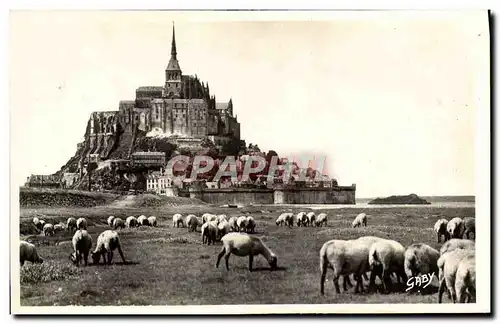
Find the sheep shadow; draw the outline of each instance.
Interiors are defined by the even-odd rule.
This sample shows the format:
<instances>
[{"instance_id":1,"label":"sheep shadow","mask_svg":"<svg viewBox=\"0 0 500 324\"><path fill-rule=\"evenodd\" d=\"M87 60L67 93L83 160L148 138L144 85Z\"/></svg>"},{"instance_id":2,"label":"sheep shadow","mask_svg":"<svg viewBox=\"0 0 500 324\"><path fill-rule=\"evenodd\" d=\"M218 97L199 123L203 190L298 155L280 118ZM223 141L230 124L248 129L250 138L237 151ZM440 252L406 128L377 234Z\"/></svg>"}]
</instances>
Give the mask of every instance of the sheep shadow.
<instances>
[{"instance_id":1,"label":"sheep shadow","mask_svg":"<svg viewBox=\"0 0 500 324\"><path fill-rule=\"evenodd\" d=\"M254 268L253 267L252 272L261 272L265 271L269 272L273 272L273 271L270 267L257 267L259 268ZM277 267L274 271L287 271L285 267Z\"/></svg>"},{"instance_id":2,"label":"sheep shadow","mask_svg":"<svg viewBox=\"0 0 500 324\"><path fill-rule=\"evenodd\" d=\"M114 265L119 266L136 265L140 264L140 262L134 261L128 261L124 262L123 261L119 262L114 262L110 265L112 266ZM105 264L101 262L102 263L97 264L93 263L88 263L87 267L88 266L95 266L95 267L99 266L103 267L104 266L108 266L108 264Z\"/></svg>"}]
</instances>

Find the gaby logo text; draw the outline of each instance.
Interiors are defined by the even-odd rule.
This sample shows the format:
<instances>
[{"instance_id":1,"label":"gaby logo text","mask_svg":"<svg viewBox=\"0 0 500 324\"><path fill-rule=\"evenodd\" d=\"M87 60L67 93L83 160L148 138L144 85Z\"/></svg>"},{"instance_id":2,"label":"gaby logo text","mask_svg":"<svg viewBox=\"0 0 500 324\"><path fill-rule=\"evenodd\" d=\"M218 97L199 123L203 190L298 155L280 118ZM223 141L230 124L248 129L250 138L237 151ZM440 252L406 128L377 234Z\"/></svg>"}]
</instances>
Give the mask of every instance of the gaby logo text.
<instances>
[{"instance_id":1,"label":"gaby logo text","mask_svg":"<svg viewBox=\"0 0 500 324\"><path fill-rule=\"evenodd\" d=\"M434 271L433 273L420 275L421 276L410 277L407 282L407 287L406 291L408 291L414 288L414 287L421 288L426 288L431 283L434 276Z\"/></svg>"}]
</instances>

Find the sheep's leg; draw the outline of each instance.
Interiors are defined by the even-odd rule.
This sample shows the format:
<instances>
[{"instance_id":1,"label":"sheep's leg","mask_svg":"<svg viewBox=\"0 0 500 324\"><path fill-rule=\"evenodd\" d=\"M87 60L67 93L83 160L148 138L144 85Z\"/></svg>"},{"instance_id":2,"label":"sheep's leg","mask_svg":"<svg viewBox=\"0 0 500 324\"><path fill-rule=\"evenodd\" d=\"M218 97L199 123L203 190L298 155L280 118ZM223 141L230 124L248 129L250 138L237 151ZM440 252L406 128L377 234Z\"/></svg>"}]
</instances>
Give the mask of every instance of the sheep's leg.
<instances>
[{"instance_id":1,"label":"sheep's leg","mask_svg":"<svg viewBox=\"0 0 500 324\"><path fill-rule=\"evenodd\" d=\"M327 257L321 257L320 262L321 277L320 280L320 291L321 295L324 295L324 284L326 276L328 266L328 262L326 258Z\"/></svg>"},{"instance_id":2,"label":"sheep's leg","mask_svg":"<svg viewBox=\"0 0 500 324\"><path fill-rule=\"evenodd\" d=\"M438 232L437 237L437 243L440 243L440 236L441 236Z\"/></svg>"},{"instance_id":3,"label":"sheep's leg","mask_svg":"<svg viewBox=\"0 0 500 324\"><path fill-rule=\"evenodd\" d=\"M456 290L457 298L457 302L460 303L465 303L466 297L467 296L466 291L466 286L464 285L460 287L456 287L457 289Z\"/></svg>"},{"instance_id":4,"label":"sheep's leg","mask_svg":"<svg viewBox=\"0 0 500 324\"><path fill-rule=\"evenodd\" d=\"M229 258L231 254L231 253L232 252L228 251L225 256L226 269L229 271Z\"/></svg>"},{"instance_id":5,"label":"sheep's leg","mask_svg":"<svg viewBox=\"0 0 500 324\"><path fill-rule=\"evenodd\" d=\"M253 256L250 252L249 257L249 271L252 271L253 257Z\"/></svg>"},{"instance_id":6,"label":"sheep's leg","mask_svg":"<svg viewBox=\"0 0 500 324\"><path fill-rule=\"evenodd\" d=\"M112 263L113 256L113 252L111 250L109 251L108 252L108 265L111 265Z\"/></svg>"},{"instance_id":7,"label":"sheep's leg","mask_svg":"<svg viewBox=\"0 0 500 324\"><path fill-rule=\"evenodd\" d=\"M86 267L88 264L88 254L90 253L86 252L84 254L84 263Z\"/></svg>"},{"instance_id":8,"label":"sheep's leg","mask_svg":"<svg viewBox=\"0 0 500 324\"><path fill-rule=\"evenodd\" d=\"M440 278L438 294L438 303L442 303L442 296L446 288L446 285L445 281L444 276L441 278Z\"/></svg>"},{"instance_id":9,"label":"sheep's leg","mask_svg":"<svg viewBox=\"0 0 500 324\"><path fill-rule=\"evenodd\" d=\"M224 255L226 252L225 247L223 246L221 251L218 256L216 264L216 268L218 268L219 264L219 263L221 259Z\"/></svg>"},{"instance_id":10,"label":"sheep's leg","mask_svg":"<svg viewBox=\"0 0 500 324\"><path fill-rule=\"evenodd\" d=\"M340 275L336 272L338 271L334 270L333 281L335 289L337 294L340 294L339 282L338 282Z\"/></svg>"},{"instance_id":11,"label":"sheep's leg","mask_svg":"<svg viewBox=\"0 0 500 324\"><path fill-rule=\"evenodd\" d=\"M107 253L106 252L103 252L101 253L103 260L105 266L107 264L106 255Z\"/></svg>"}]
</instances>

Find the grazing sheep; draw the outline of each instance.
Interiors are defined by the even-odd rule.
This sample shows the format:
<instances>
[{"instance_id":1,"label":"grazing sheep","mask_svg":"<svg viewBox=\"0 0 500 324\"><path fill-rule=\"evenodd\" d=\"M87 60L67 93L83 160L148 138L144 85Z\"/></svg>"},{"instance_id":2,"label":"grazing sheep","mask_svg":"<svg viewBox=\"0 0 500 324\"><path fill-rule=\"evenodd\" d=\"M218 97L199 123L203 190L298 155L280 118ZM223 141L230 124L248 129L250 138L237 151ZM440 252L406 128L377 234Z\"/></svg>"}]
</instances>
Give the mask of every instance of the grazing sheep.
<instances>
[{"instance_id":1,"label":"grazing sheep","mask_svg":"<svg viewBox=\"0 0 500 324\"><path fill-rule=\"evenodd\" d=\"M404 253L405 259L404 263L405 271L408 277L414 277L418 275L429 274L433 273L437 276L439 272L437 265L437 260L439 259L440 255L438 251L430 246L426 244L420 243L416 243L409 246Z\"/></svg>"},{"instance_id":2,"label":"grazing sheep","mask_svg":"<svg viewBox=\"0 0 500 324\"><path fill-rule=\"evenodd\" d=\"M226 220L222 220L218 225L218 235L217 239L219 240L226 234L230 232L231 232L231 228L229 224Z\"/></svg>"},{"instance_id":3,"label":"grazing sheep","mask_svg":"<svg viewBox=\"0 0 500 324\"><path fill-rule=\"evenodd\" d=\"M177 228L181 227L178 225L181 224L183 228L184 226L184 222L181 214L174 214L173 217L172 224L173 222L173 227L177 227Z\"/></svg>"},{"instance_id":4,"label":"grazing sheep","mask_svg":"<svg viewBox=\"0 0 500 324\"><path fill-rule=\"evenodd\" d=\"M255 233L256 222L252 216L248 216L246 219L246 232L249 233Z\"/></svg>"},{"instance_id":5,"label":"grazing sheep","mask_svg":"<svg viewBox=\"0 0 500 324\"><path fill-rule=\"evenodd\" d=\"M115 230L119 228L121 229L124 229L125 227L125 222L120 218L115 218L114 217L112 226Z\"/></svg>"},{"instance_id":6,"label":"grazing sheep","mask_svg":"<svg viewBox=\"0 0 500 324\"><path fill-rule=\"evenodd\" d=\"M186 223L189 232L195 232L197 228L197 227L202 225L202 220L194 215L191 214L186 217Z\"/></svg>"},{"instance_id":7,"label":"grazing sheep","mask_svg":"<svg viewBox=\"0 0 500 324\"><path fill-rule=\"evenodd\" d=\"M95 250L91 252L91 256L93 260L93 264L100 264L101 255L105 264L111 265L113 256L113 250L118 249L118 251L124 264L126 263L124 255L122 250L118 232L110 230L106 230L99 235L96 246Z\"/></svg>"},{"instance_id":8,"label":"grazing sheep","mask_svg":"<svg viewBox=\"0 0 500 324\"><path fill-rule=\"evenodd\" d=\"M72 239L72 243L74 252L70 254L69 259L78 267L80 264L83 256L84 263L86 267L88 263L88 256L92 246L92 238L86 230L77 230Z\"/></svg>"},{"instance_id":9,"label":"grazing sheep","mask_svg":"<svg viewBox=\"0 0 500 324\"><path fill-rule=\"evenodd\" d=\"M442 296L444 292L445 288L447 288L452 301L455 304L457 295L456 297L455 285L456 273L460 263L462 259L469 255L474 255L474 251L466 249L457 249L452 251L444 253L438 260L437 264L439 269L439 282L438 303L442 303Z\"/></svg>"},{"instance_id":10,"label":"grazing sheep","mask_svg":"<svg viewBox=\"0 0 500 324\"><path fill-rule=\"evenodd\" d=\"M22 267L26 261L28 261L34 263L43 263L43 259L39 256L36 248L34 244L29 243L25 241L20 241L20 266Z\"/></svg>"},{"instance_id":11,"label":"grazing sheep","mask_svg":"<svg viewBox=\"0 0 500 324\"><path fill-rule=\"evenodd\" d=\"M65 225L62 223L57 223L59 224L55 224L54 227L54 231L55 233L64 231L65 229Z\"/></svg>"},{"instance_id":12,"label":"grazing sheep","mask_svg":"<svg viewBox=\"0 0 500 324\"><path fill-rule=\"evenodd\" d=\"M238 217L236 222L237 228L238 231L240 232L245 231L247 223L247 218L245 216L242 216Z\"/></svg>"},{"instance_id":13,"label":"grazing sheep","mask_svg":"<svg viewBox=\"0 0 500 324\"><path fill-rule=\"evenodd\" d=\"M33 218L33 223L37 229L38 229L42 228L40 226L40 220L36 217Z\"/></svg>"},{"instance_id":14,"label":"grazing sheep","mask_svg":"<svg viewBox=\"0 0 500 324\"><path fill-rule=\"evenodd\" d=\"M443 245L440 250L440 255L444 255L444 253L454 251L452 250L461 249L469 249L473 250L475 249L475 245L474 241L469 240L465 239L457 239L453 238L455 239L451 239L445 243Z\"/></svg>"},{"instance_id":15,"label":"grazing sheep","mask_svg":"<svg viewBox=\"0 0 500 324\"><path fill-rule=\"evenodd\" d=\"M225 255L226 268L229 272L229 265L228 261L231 254L242 257L249 256L249 270L252 271L253 258L258 255L263 255L268 262L272 270L277 270L277 256L263 243L261 239L255 236L242 233L233 232L227 234L222 237L223 246L221 251L218 256L216 266L218 268L221 258Z\"/></svg>"},{"instance_id":16,"label":"grazing sheep","mask_svg":"<svg viewBox=\"0 0 500 324\"><path fill-rule=\"evenodd\" d=\"M447 226L447 230L450 238L462 238L464 233L465 229L464 223L462 219L458 217L454 218L448 222Z\"/></svg>"},{"instance_id":17,"label":"grazing sheep","mask_svg":"<svg viewBox=\"0 0 500 324\"><path fill-rule=\"evenodd\" d=\"M218 223L221 223L223 221L227 221L227 216L224 214L219 215L217 217Z\"/></svg>"},{"instance_id":18,"label":"grazing sheep","mask_svg":"<svg viewBox=\"0 0 500 324\"><path fill-rule=\"evenodd\" d=\"M437 242L440 243L440 240L441 236L444 236L444 242L448 241L450 238L449 234L447 230L448 221L445 219L441 219L437 221L434 226L434 230L437 235Z\"/></svg>"},{"instance_id":19,"label":"grazing sheep","mask_svg":"<svg viewBox=\"0 0 500 324\"><path fill-rule=\"evenodd\" d=\"M206 213L202 215L201 219L203 224L209 221L210 221L210 220L212 216L212 214L208 213Z\"/></svg>"},{"instance_id":20,"label":"grazing sheep","mask_svg":"<svg viewBox=\"0 0 500 324\"><path fill-rule=\"evenodd\" d=\"M215 243L217 237L218 229L217 224L214 222L207 222L203 224L201 228L202 244L205 244L205 242L209 245Z\"/></svg>"},{"instance_id":21,"label":"grazing sheep","mask_svg":"<svg viewBox=\"0 0 500 324\"><path fill-rule=\"evenodd\" d=\"M316 217L315 213L314 212L310 212L306 214L306 226L311 226L315 225Z\"/></svg>"},{"instance_id":22,"label":"grazing sheep","mask_svg":"<svg viewBox=\"0 0 500 324\"><path fill-rule=\"evenodd\" d=\"M155 216L150 216L148 219L148 221L149 225L153 227L157 227L157 220Z\"/></svg>"},{"instance_id":23,"label":"grazing sheep","mask_svg":"<svg viewBox=\"0 0 500 324\"><path fill-rule=\"evenodd\" d=\"M73 217L69 217L67 220L67 230L70 231L77 230L77 222L75 218Z\"/></svg>"},{"instance_id":24,"label":"grazing sheep","mask_svg":"<svg viewBox=\"0 0 500 324\"><path fill-rule=\"evenodd\" d=\"M218 224L219 220L218 222L218 216L214 214L212 214L208 219L209 223L210 221L215 222Z\"/></svg>"},{"instance_id":25,"label":"grazing sheep","mask_svg":"<svg viewBox=\"0 0 500 324\"><path fill-rule=\"evenodd\" d=\"M405 257L405 248L398 241L383 239L372 244L370 248L369 257L369 264L374 274L380 274L382 281L384 291L388 292L391 284L390 274L394 272L397 276L399 282L399 278L403 278L403 282L407 282L407 278L404 267ZM373 281L369 283L373 286L374 282Z\"/></svg>"},{"instance_id":26,"label":"grazing sheep","mask_svg":"<svg viewBox=\"0 0 500 324\"><path fill-rule=\"evenodd\" d=\"M43 228L43 232L45 236L53 236L55 233L53 225L49 223L46 223Z\"/></svg>"},{"instance_id":27,"label":"grazing sheep","mask_svg":"<svg viewBox=\"0 0 500 324\"><path fill-rule=\"evenodd\" d=\"M360 214L356 216L356 217L352 223L352 227L354 228L362 226L367 226L367 215L364 213L360 213Z\"/></svg>"},{"instance_id":28,"label":"grazing sheep","mask_svg":"<svg viewBox=\"0 0 500 324\"><path fill-rule=\"evenodd\" d=\"M44 225L45 227L46 222L43 220L39 220L39 228L42 232L43 230Z\"/></svg>"},{"instance_id":29,"label":"grazing sheep","mask_svg":"<svg viewBox=\"0 0 500 324\"><path fill-rule=\"evenodd\" d=\"M78 219L76 225L77 225L77 229L85 229L86 231L87 227L87 222L85 218L82 217Z\"/></svg>"},{"instance_id":30,"label":"grazing sheep","mask_svg":"<svg viewBox=\"0 0 500 324\"><path fill-rule=\"evenodd\" d=\"M350 274L353 274L356 281L355 293L363 290L362 277L369 269L369 254L370 244L365 240L331 240L324 243L319 252L321 277L320 284L320 292L324 296L324 286L327 270L332 268L333 272L333 281L336 293L340 293L338 280L342 275L344 279L344 290L347 290L346 283Z\"/></svg>"},{"instance_id":31,"label":"grazing sheep","mask_svg":"<svg viewBox=\"0 0 500 324\"><path fill-rule=\"evenodd\" d=\"M469 297L468 300L469 303L473 297L474 300L476 296L476 278L475 259L475 255L468 255L462 259L458 267L456 272L455 283L455 291L457 295L457 302L461 303L465 303L466 297Z\"/></svg>"},{"instance_id":32,"label":"grazing sheep","mask_svg":"<svg viewBox=\"0 0 500 324\"><path fill-rule=\"evenodd\" d=\"M137 226L149 226L149 222L147 217L144 215L142 215L137 218Z\"/></svg>"},{"instance_id":33,"label":"grazing sheep","mask_svg":"<svg viewBox=\"0 0 500 324\"><path fill-rule=\"evenodd\" d=\"M126 226L127 228L136 227L137 225L137 219L133 216L129 216L128 218L127 216L126 222Z\"/></svg>"},{"instance_id":34,"label":"grazing sheep","mask_svg":"<svg viewBox=\"0 0 500 324\"><path fill-rule=\"evenodd\" d=\"M464 225L465 230L464 231L464 235L468 238L466 239L470 239L470 235L471 233L474 234L474 241L475 239L475 218L469 217L467 217L463 219Z\"/></svg>"},{"instance_id":35,"label":"grazing sheep","mask_svg":"<svg viewBox=\"0 0 500 324\"><path fill-rule=\"evenodd\" d=\"M238 227L237 226L237 218L239 217L234 216L230 217L230 218L228 222L230 226L232 231L239 231Z\"/></svg>"},{"instance_id":36,"label":"grazing sheep","mask_svg":"<svg viewBox=\"0 0 500 324\"><path fill-rule=\"evenodd\" d=\"M286 213L285 218L285 224L289 227L293 227L293 222L294 216L293 218L293 213Z\"/></svg>"},{"instance_id":37,"label":"grazing sheep","mask_svg":"<svg viewBox=\"0 0 500 324\"><path fill-rule=\"evenodd\" d=\"M327 226L327 214L325 213L320 213L317 218L316 221L316 226L318 227Z\"/></svg>"},{"instance_id":38,"label":"grazing sheep","mask_svg":"<svg viewBox=\"0 0 500 324\"><path fill-rule=\"evenodd\" d=\"M284 213L280 215L276 220L276 224L277 226L281 226L285 224L285 217L287 213Z\"/></svg>"},{"instance_id":39,"label":"grazing sheep","mask_svg":"<svg viewBox=\"0 0 500 324\"><path fill-rule=\"evenodd\" d=\"M302 225L303 227L306 221L307 221L306 214L305 212L300 212L296 215L297 225L298 226L300 227Z\"/></svg>"},{"instance_id":40,"label":"grazing sheep","mask_svg":"<svg viewBox=\"0 0 500 324\"><path fill-rule=\"evenodd\" d=\"M115 216L109 216L107 220L108 226L112 227L114 223Z\"/></svg>"}]
</instances>

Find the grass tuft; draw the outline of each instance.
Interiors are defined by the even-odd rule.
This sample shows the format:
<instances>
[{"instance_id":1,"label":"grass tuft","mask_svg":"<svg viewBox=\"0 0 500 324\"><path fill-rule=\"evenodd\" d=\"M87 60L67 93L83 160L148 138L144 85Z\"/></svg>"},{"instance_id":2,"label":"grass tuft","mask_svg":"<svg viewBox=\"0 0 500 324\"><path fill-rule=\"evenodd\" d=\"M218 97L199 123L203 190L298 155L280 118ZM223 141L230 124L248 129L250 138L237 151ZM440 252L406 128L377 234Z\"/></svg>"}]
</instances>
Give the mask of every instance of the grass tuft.
<instances>
[{"instance_id":1,"label":"grass tuft","mask_svg":"<svg viewBox=\"0 0 500 324\"><path fill-rule=\"evenodd\" d=\"M34 264L26 263L21 269L20 277L21 283L28 284L33 284L49 282L54 281L61 281L70 279L74 278L78 275L83 271L70 263L64 263L52 261L46 261L41 264Z\"/></svg>"}]
</instances>

